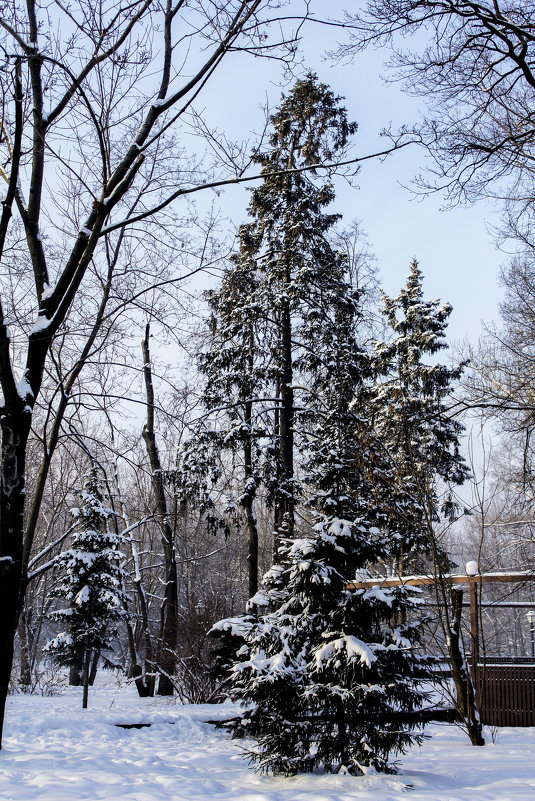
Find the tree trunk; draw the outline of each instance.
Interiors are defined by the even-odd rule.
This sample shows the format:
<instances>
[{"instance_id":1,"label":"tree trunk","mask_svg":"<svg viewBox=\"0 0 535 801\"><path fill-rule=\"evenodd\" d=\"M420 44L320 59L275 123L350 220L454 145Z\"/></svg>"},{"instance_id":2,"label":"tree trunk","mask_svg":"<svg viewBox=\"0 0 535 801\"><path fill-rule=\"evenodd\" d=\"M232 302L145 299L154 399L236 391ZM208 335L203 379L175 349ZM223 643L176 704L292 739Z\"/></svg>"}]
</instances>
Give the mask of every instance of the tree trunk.
<instances>
[{"instance_id":1,"label":"tree trunk","mask_svg":"<svg viewBox=\"0 0 535 801\"><path fill-rule=\"evenodd\" d=\"M94 652L89 673L89 677L88 681L90 686L94 686L94 681L95 683L96 676L98 669L98 665L100 657L100 650Z\"/></svg>"},{"instance_id":2,"label":"tree trunk","mask_svg":"<svg viewBox=\"0 0 535 801\"><path fill-rule=\"evenodd\" d=\"M273 533L274 532L272 555L273 562L277 564L279 543L277 533L281 527L282 515L278 494L278 490L281 480L280 438L280 386L281 382L280 375L277 375L275 381L275 395L274 424L273 429L276 452L275 463L275 481L276 487L274 494Z\"/></svg>"},{"instance_id":3,"label":"tree trunk","mask_svg":"<svg viewBox=\"0 0 535 801\"><path fill-rule=\"evenodd\" d=\"M131 650L133 658L133 663L132 674L135 680L136 686L140 697L154 697L156 678L156 667L154 662L152 638L149 625L148 614L145 595L141 582L141 578L139 576L134 582L138 599L141 617L141 625L145 648L144 663L143 667L137 663L135 641L133 636L133 632L129 632L129 642L131 634L132 643Z\"/></svg>"},{"instance_id":4,"label":"tree trunk","mask_svg":"<svg viewBox=\"0 0 535 801\"><path fill-rule=\"evenodd\" d=\"M142 346L147 403L147 421L142 432L151 466L152 478L152 486L155 502L156 512L159 516L165 563L165 589L161 611L159 645L157 660L160 675L158 686L158 695L173 695L174 691L172 680L176 667L176 649L178 633L178 588L176 558L173 531L170 524L162 470L154 429L154 392L153 388L149 346L150 324L147 324Z\"/></svg>"},{"instance_id":5,"label":"tree trunk","mask_svg":"<svg viewBox=\"0 0 535 801\"><path fill-rule=\"evenodd\" d=\"M25 608L23 608L20 616L18 629L19 633L20 651L20 682L24 691L31 687L31 637L29 628L31 624L31 610L27 613Z\"/></svg>"},{"instance_id":6,"label":"tree trunk","mask_svg":"<svg viewBox=\"0 0 535 801\"><path fill-rule=\"evenodd\" d=\"M82 681L83 665L84 653L83 649L77 648L74 654L74 657L69 669L69 686L82 686Z\"/></svg>"},{"instance_id":7,"label":"tree trunk","mask_svg":"<svg viewBox=\"0 0 535 801\"><path fill-rule=\"evenodd\" d=\"M88 691L90 680L90 671L91 649L84 649L83 670L82 676L83 690L82 708L87 710L88 704Z\"/></svg>"},{"instance_id":8,"label":"tree trunk","mask_svg":"<svg viewBox=\"0 0 535 801\"><path fill-rule=\"evenodd\" d=\"M176 561L173 557L166 561L166 581L164 598L161 610L161 616L159 646L157 661L158 663L159 677L157 694L167 696L174 695L174 687L172 679L175 673L177 657L176 652L178 633L177 579Z\"/></svg>"},{"instance_id":9,"label":"tree trunk","mask_svg":"<svg viewBox=\"0 0 535 801\"><path fill-rule=\"evenodd\" d=\"M350 760L348 745L347 727L344 704L340 697L334 699L337 733L338 731L338 747L337 749L340 756L340 760L339 771L342 766L348 767Z\"/></svg>"},{"instance_id":10,"label":"tree trunk","mask_svg":"<svg viewBox=\"0 0 535 801\"><path fill-rule=\"evenodd\" d=\"M244 444L245 497L244 502L247 522L248 540L248 593L250 599L255 595L258 589L258 531L254 503L256 488L254 480L253 459L252 427L253 423L253 402L248 400L245 404L245 420L248 432Z\"/></svg>"},{"instance_id":11,"label":"tree trunk","mask_svg":"<svg viewBox=\"0 0 535 801\"><path fill-rule=\"evenodd\" d=\"M25 410L25 403L20 399L19 412L10 412L5 406L0 421L2 436L2 453L0 493L0 608L2 612L0 620L0 749L1 745L5 707L13 661L14 645L19 615L19 595L22 579L23 520L25 495L25 464L26 446L31 420L31 413Z\"/></svg>"},{"instance_id":12,"label":"tree trunk","mask_svg":"<svg viewBox=\"0 0 535 801\"><path fill-rule=\"evenodd\" d=\"M134 678L139 697L153 697L154 693L155 685L152 656L152 645L146 618L146 611L144 619L142 611L142 628L146 644L144 666L139 665L138 656L133 628L127 620L126 624L128 643L128 647L130 658L130 667L128 673L128 679ZM147 666L149 666L149 674L147 674Z\"/></svg>"},{"instance_id":13,"label":"tree trunk","mask_svg":"<svg viewBox=\"0 0 535 801\"><path fill-rule=\"evenodd\" d=\"M486 745L482 733L482 725L477 707L474 688L469 671L467 670L460 642L460 627L462 608L463 589L453 588L451 592L452 604L452 623L450 629L450 635L448 639L448 648L453 679L456 691L456 705L463 720L472 745L477 746Z\"/></svg>"},{"instance_id":14,"label":"tree trunk","mask_svg":"<svg viewBox=\"0 0 535 801\"><path fill-rule=\"evenodd\" d=\"M130 663L128 678L134 678L139 697L153 697L155 686L155 678L153 657L152 640L149 624L145 593L142 582L137 548L134 540L130 537L130 544L134 568L133 582L139 607L140 619L136 625L140 624L145 646L144 662L143 666L139 664L136 636L129 619L125 619L126 625ZM115 462L115 480L122 516L126 529L130 529L130 524L124 501L118 467L118 461L116 457ZM116 516L115 523L117 533L119 534L118 519ZM112 441L114 438L114 431L111 425L111 431ZM126 595L126 589L123 587Z\"/></svg>"},{"instance_id":15,"label":"tree trunk","mask_svg":"<svg viewBox=\"0 0 535 801\"><path fill-rule=\"evenodd\" d=\"M279 420L279 441L280 481L277 491L276 508L278 506L275 549L276 554L282 537L292 537L294 528L294 404L291 316L288 299L284 299L280 319L280 397ZM285 283L289 283L289 274L285 274Z\"/></svg>"},{"instance_id":16,"label":"tree trunk","mask_svg":"<svg viewBox=\"0 0 535 801\"><path fill-rule=\"evenodd\" d=\"M248 500L246 510L248 534L248 590L249 598L251 598L258 592L258 535L257 522L252 499Z\"/></svg>"}]
</instances>

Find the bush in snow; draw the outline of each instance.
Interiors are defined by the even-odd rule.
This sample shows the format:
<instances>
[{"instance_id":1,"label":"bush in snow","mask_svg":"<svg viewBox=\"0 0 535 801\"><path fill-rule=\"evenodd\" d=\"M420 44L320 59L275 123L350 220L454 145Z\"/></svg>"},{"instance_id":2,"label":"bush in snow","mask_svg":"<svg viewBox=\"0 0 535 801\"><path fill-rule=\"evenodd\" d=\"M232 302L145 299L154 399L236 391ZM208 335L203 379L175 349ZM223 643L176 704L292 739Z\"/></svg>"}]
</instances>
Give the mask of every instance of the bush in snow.
<instances>
[{"instance_id":1,"label":"bush in snow","mask_svg":"<svg viewBox=\"0 0 535 801\"><path fill-rule=\"evenodd\" d=\"M330 772L347 771L354 774L373 771L395 772L388 755L400 752L422 735L412 733L418 715L408 724L407 717L422 705L425 696L417 688L423 664L414 651L415 628L400 623L410 602L406 590L352 589L348 586L351 569L370 549L370 541L380 545L380 534L363 523L339 520L317 525L308 537L285 541L280 550L281 562L266 575L263 588L252 601L257 613L255 618L244 618L238 632L245 642L231 671L232 695L244 703L243 713L229 725L235 734L251 736L258 742L248 755L259 768L285 774L322 769Z\"/></svg>"}]
</instances>

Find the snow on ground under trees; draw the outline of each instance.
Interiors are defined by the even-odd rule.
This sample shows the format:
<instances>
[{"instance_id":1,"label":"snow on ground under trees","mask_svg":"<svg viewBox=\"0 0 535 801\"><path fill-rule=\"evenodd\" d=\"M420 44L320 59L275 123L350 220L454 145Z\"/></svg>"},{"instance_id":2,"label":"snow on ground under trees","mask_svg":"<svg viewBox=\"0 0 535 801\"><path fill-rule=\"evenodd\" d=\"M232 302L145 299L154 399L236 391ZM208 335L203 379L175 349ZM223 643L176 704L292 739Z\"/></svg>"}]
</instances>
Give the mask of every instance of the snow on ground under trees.
<instances>
[{"instance_id":1,"label":"snow on ground under trees","mask_svg":"<svg viewBox=\"0 0 535 801\"><path fill-rule=\"evenodd\" d=\"M535 770L533 762L535 728L498 729L486 748L473 748L462 731L451 725L429 725L430 739L401 758L401 772L396 776L303 775L287 778L255 774L241 756L240 743L204 721L232 715L232 705L182 706L165 698L139 699L133 687L106 686L90 690L89 710L81 711L81 688L64 690L60 696L12 695L7 702L5 748L0 753L0 801L199 801L226 799L240 801L352 801L356 799L387 801L404 797L405 791L420 801L532 801L535 797ZM115 723L152 723L148 728L124 730Z\"/></svg>"}]
</instances>

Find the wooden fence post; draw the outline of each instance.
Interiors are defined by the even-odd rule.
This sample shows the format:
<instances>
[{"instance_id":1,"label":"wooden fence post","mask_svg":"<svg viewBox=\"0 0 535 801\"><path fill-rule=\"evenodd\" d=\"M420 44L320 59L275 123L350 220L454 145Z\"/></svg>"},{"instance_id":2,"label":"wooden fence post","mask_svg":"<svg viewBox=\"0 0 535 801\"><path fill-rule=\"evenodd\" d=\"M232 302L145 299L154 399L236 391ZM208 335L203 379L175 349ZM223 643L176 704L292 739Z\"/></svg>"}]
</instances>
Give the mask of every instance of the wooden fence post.
<instances>
[{"instance_id":1,"label":"wooden fence post","mask_svg":"<svg viewBox=\"0 0 535 801\"><path fill-rule=\"evenodd\" d=\"M478 577L470 577L469 581L470 593L470 622L471 644L471 670L474 687L479 691L479 674L478 667L480 654L479 651L479 624L478 583L479 585Z\"/></svg>"}]
</instances>

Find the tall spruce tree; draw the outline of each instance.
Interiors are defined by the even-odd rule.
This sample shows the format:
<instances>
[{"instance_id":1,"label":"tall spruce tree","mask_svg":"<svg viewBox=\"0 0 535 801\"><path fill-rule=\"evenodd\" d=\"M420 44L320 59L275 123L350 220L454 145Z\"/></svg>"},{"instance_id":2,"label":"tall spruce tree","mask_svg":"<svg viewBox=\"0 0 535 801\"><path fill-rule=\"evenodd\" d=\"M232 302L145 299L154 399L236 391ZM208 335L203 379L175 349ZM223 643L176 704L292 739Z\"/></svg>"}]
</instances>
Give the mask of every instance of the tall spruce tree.
<instances>
[{"instance_id":1,"label":"tall spruce tree","mask_svg":"<svg viewBox=\"0 0 535 801\"><path fill-rule=\"evenodd\" d=\"M404 624L414 606L409 589L369 590L350 588L356 573L389 556L392 541L394 509L403 497L386 491L394 472L381 444L374 438L363 402L368 393L365 381L370 372L370 360L354 340L356 306L351 291L334 272L331 304L324 317L313 357L322 363L311 389L308 412L308 466L303 481L309 524L301 523L301 536L282 540L278 561L264 578L263 587L249 606L254 615L219 625L240 634L243 644L232 671L232 693L247 707L231 727L235 733L255 737L258 745L248 753L259 768L285 774L318 769L359 773L372 769L390 772L396 770L389 758L420 738L413 731L425 695L418 689L426 663L416 652L420 630L417 623Z\"/></svg>"},{"instance_id":2,"label":"tall spruce tree","mask_svg":"<svg viewBox=\"0 0 535 801\"><path fill-rule=\"evenodd\" d=\"M415 259L412 263L406 287L394 298L383 295L385 317L392 336L388 341L378 342L375 346L375 365L377 376L374 393L375 425L378 435L387 448L396 466L397 481L401 489L413 500L412 511L408 508L404 547L411 546L409 551L400 552L397 571L428 567L428 560L434 549L429 536L430 528L443 517L451 519L456 509L451 488L464 482L469 477L469 470L460 451L460 438L465 427L449 412L450 398L464 366L451 367L440 363L433 357L447 347L445 334L452 307L437 300L425 300L423 294L423 276Z\"/></svg>"},{"instance_id":3,"label":"tall spruce tree","mask_svg":"<svg viewBox=\"0 0 535 801\"><path fill-rule=\"evenodd\" d=\"M295 384L304 388L305 397L315 366L307 356L314 347L325 304L322 295L329 290L334 268L341 258L329 242L328 233L340 216L324 211L335 197L331 183L320 179L313 165L329 162L342 153L356 125L347 121L346 113L333 93L311 73L298 82L272 117L268 150L254 158L262 166L262 184L253 190L249 210L251 221L239 228L239 248L218 290L209 294L211 312L209 348L199 362L207 380L203 398L208 410L225 409L226 420L219 419L219 443L241 457L240 504L245 510L249 535L250 591L257 589L257 537L254 502L261 480L273 509L275 542L293 533L296 503L300 492L295 466L295 454L300 434L299 411L303 403ZM212 443L218 435L212 430Z\"/></svg>"},{"instance_id":4,"label":"tall spruce tree","mask_svg":"<svg viewBox=\"0 0 535 801\"><path fill-rule=\"evenodd\" d=\"M332 92L311 73L302 80L298 81L272 117L268 151L256 158L262 166L263 183L253 191L249 211L252 221L242 229L242 256L255 264L260 278L257 296L265 315L271 322L268 344L272 355L271 370L274 395L277 399L272 450L274 469L267 479L274 506L275 546L284 537L292 537L294 530L296 504L301 493L295 467L295 453L299 431L298 409L302 404L296 393L296 385L305 386L311 381L311 360L307 358L315 344L324 304L322 296L328 286L339 259L327 236L340 215L327 213L326 208L335 198L331 182L319 180L314 166L340 157L357 124L348 122L346 112Z\"/></svg>"},{"instance_id":5,"label":"tall spruce tree","mask_svg":"<svg viewBox=\"0 0 535 801\"><path fill-rule=\"evenodd\" d=\"M258 534L255 501L260 480L261 460L260 440L266 436L265 400L269 385L266 379L266 366L270 357L264 348L264 329L256 295L258 287L255 267L238 253L231 258L231 265L225 272L219 289L207 293L211 312L209 346L199 359L199 366L206 379L202 397L205 406L212 414L203 424L200 440L201 447L212 456L205 462L217 480L217 453L229 451L233 454L238 488L238 507L244 510L248 539L248 586L249 598L258 590ZM190 460L195 457L195 450L190 444Z\"/></svg>"},{"instance_id":6,"label":"tall spruce tree","mask_svg":"<svg viewBox=\"0 0 535 801\"><path fill-rule=\"evenodd\" d=\"M71 511L81 525L74 537L71 548L59 554L56 564L60 579L54 595L65 600L69 606L51 613L51 618L66 625L65 629L47 644L46 649L60 665L70 666L80 661L82 665L83 708L87 708L91 660L96 655L110 647L113 633L112 624L123 617L126 599L123 591L124 581L122 566L124 556L119 549L120 537L108 528L108 519L113 512L103 505L103 499L96 469L93 468L87 478L82 494L82 506Z\"/></svg>"},{"instance_id":7,"label":"tall spruce tree","mask_svg":"<svg viewBox=\"0 0 535 801\"><path fill-rule=\"evenodd\" d=\"M235 734L250 734L258 743L248 754L260 769L283 773L316 770L362 772L371 769L394 770L388 755L401 751L418 736L411 732L418 716L407 717L420 707L424 697L417 687L423 662L416 654L419 626L403 624L412 603L407 590L369 591L349 587L358 571L387 557L391 541L391 510L399 501L385 491L394 472L386 451L374 436L366 408L371 362L355 340L361 301L346 279L347 261L329 245L325 235L336 218L322 210L333 197L331 187L319 188L299 173L283 177L270 174L276 165L296 165L295 154L310 153L315 164L326 151L321 138L343 142L350 129L344 120L342 139L315 116L342 121L342 109L335 110L336 99L311 76L296 87L273 118L272 154L263 160L270 168L261 187L254 191L251 206L254 220L244 232L248 255L258 260L260 308L270 309L269 318L278 321L272 338L275 389L280 389L278 437L279 474L274 477L278 542L277 560L249 605L249 615L217 624L217 630L238 634L242 646L231 669L232 694L246 706L230 727ZM286 459L284 446L299 454L301 468L298 494L294 470ZM299 403L283 394L283 384L299 383ZM290 426L292 436L285 444L286 426Z\"/></svg>"},{"instance_id":8,"label":"tall spruce tree","mask_svg":"<svg viewBox=\"0 0 535 801\"><path fill-rule=\"evenodd\" d=\"M449 367L432 358L447 347L445 332L452 309L449 304L441 305L438 300L426 301L423 295L423 276L415 259L412 263L406 287L394 299L384 295L384 313L393 336L389 341L377 343L375 349L378 378L374 392L375 426L395 465L395 483L407 496L408 502L400 519L401 536L390 554L390 567L398 573L432 571L436 578L437 614L443 633L456 693L456 705L473 745L484 745L481 721L476 708L475 694L460 643L460 617L462 605L458 590L450 597L442 580L443 572L449 565L449 559L443 550L436 530L441 521L452 521L458 512L452 488L463 483L469 476L469 470L460 452L460 437L465 427L449 412L450 398L464 365Z\"/></svg>"}]
</instances>

